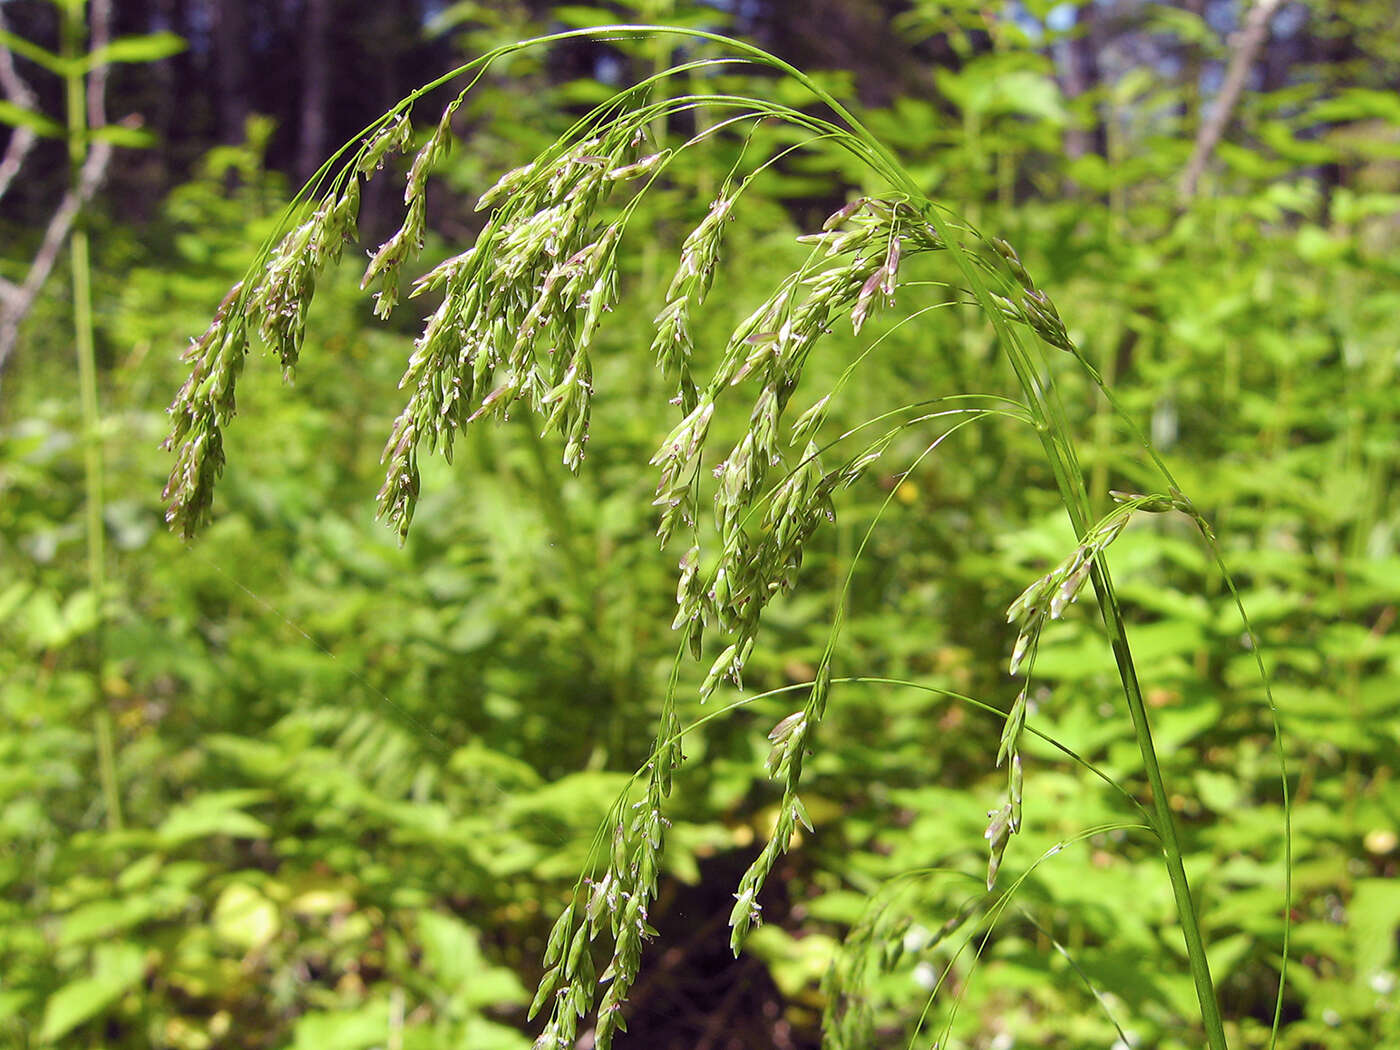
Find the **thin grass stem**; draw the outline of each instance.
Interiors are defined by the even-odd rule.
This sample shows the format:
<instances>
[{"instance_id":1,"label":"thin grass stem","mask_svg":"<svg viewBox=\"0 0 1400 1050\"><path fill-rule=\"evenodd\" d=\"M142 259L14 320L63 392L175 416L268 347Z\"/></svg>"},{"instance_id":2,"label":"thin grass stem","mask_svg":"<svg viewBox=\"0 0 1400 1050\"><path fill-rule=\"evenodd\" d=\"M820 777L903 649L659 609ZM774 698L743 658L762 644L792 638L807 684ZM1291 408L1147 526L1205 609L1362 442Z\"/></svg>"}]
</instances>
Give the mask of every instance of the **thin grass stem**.
<instances>
[{"instance_id":1,"label":"thin grass stem","mask_svg":"<svg viewBox=\"0 0 1400 1050\"><path fill-rule=\"evenodd\" d=\"M86 538L88 584L95 606L91 656L94 697L94 741L106 821L110 830L121 830L123 819L115 751L115 734L104 681L106 597L106 566L104 508L104 465L102 420L99 400L93 318L90 248L84 213L78 212L70 239L70 262L74 316L73 324L80 393L85 501L84 529ZM86 78L77 61L83 45L84 21L83 5L69 5L62 10L62 50L70 65L65 75L66 133L71 178L75 187L88 150Z\"/></svg>"}]
</instances>

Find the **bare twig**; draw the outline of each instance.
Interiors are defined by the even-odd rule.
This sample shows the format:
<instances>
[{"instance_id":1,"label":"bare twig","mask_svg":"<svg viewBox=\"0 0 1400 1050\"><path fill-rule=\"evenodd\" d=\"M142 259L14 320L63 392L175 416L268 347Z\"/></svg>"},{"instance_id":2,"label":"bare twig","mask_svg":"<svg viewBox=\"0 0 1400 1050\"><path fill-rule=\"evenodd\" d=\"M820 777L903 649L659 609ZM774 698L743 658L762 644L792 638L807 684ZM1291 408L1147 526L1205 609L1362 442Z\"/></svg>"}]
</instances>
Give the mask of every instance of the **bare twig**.
<instances>
[{"instance_id":1,"label":"bare twig","mask_svg":"<svg viewBox=\"0 0 1400 1050\"><path fill-rule=\"evenodd\" d=\"M1250 69L1267 36L1269 20L1280 5L1281 0L1258 0L1251 9L1237 38L1221 90L1216 99L1209 119L1202 124L1180 186L1179 198L1184 204L1193 198L1208 161L1222 137L1245 86Z\"/></svg>"},{"instance_id":2,"label":"bare twig","mask_svg":"<svg viewBox=\"0 0 1400 1050\"><path fill-rule=\"evenodd\" d=\"M80 172L77 186L68 191L51 217L40 246L23 282L17 285L7 281L0 283L0 375L2 373L14 348L20 323L28 313L52 270L80 211L92 198L103 181L111 158L112 148L108 142L95 142Z\"/></svg>"},{"instance_id":3,"label":"bare twig","mask_svg":"<svg viewBox=\"0 0 1400 1050\"><path fill-rule=\"evenodd\" d=\"M83 208L89 203L104 180L112 153L110 143L98 140L93 142L75 179L49 220L41 243L23 281L17 284L0 278L0 372L1 376L15 346L20 325L33 306ZM86 87L87 124L91 130L105 126L105 92L109 67L101 64L89 74ZM9 49L0 48L0 84L13 101L30 109L37 105L33 92L16 73ZM111 40L112 0L93 0L89 10L89 49L100 48ZM13 172L10 167L16 141L28 129L17 129L0 167L0 197L18 171L28 147L14 157Z\"/></svg>"},{"instance_id":4,"label":"bare twig","mask_svg":"<svg viewBox=\"0 0 1400 1050\"><path fill-rule=\"evenodd\" d=\"M0 162L0 199L4 196L37 139L36 133L28 127L14 127L3 158ZM37 108L37 100L31 88L19 75L15 66L12 52L6 47L0 46L0 87L11 102L24 109L32 111ZM8 31L2 7L0 9L0 31Z\"/></svg>"},{"instance_id":5,"label":"bare twig","mask_svg":"<svg viewBox=\"0 0 1400 1050\"><path fill-rule=\"evenodd\" d=\"M105 93L110 66L104 63L92 70L87 79L87 121L90 129L96 129L106 125ZM88 13L89 39L88 47L90 52L107 45L111 41L112 0L91 0Z\"/></svg>"}]
</instances>

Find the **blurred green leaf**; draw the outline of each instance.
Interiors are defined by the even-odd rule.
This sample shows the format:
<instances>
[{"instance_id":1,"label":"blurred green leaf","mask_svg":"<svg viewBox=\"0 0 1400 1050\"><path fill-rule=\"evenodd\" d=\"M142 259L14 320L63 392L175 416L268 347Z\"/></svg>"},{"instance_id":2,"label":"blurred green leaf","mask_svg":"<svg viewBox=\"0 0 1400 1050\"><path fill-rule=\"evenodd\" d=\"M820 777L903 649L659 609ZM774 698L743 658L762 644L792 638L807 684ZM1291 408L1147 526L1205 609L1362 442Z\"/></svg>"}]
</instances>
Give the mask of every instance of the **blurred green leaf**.
<instances>
[{"instance_id":1,"label":"blurred green leaf","mask_svg":"<svg viewBox=\"0 0 1400 1050\"><path fill-rule=\"evenodd\" d=\"M105 65L117 63L142 63L158 61L184 51L188 44L175 33L163 32L154 34L118 38L87 53L82 63L85 72Z\"/></svg>"},{"instance_id":2,"label":"blurred green leaf","mask_svg":"<svg viewBox=\"0 0 1400 1050\"><path fill-rule=\"evenodd\" d=\"M44 137L63 139L66 133L63 127L42 114L22 107L10 101L0 100L0 123L15 127L26 128Z\"/></svg>"},{"instance_id":3,"label":"blurred green leaf","mask_svg":"<svg viewBox=\"0 0 1400 1050\"><path fill-rule=\"evenodd\" d=\"M127 148L148 148L154 146L157 141L156 137L148 131L116 124L109 124L93 129L89 134L93 140L106 142L112 145Z\"/></svg>"},{"instance_id":4,"label":"blurred green leaf","mask_svg":"<svg viewBox=\"0 0 1400 1050\"><path fill-rule=\"evenodd\" d=\"M143 951L134 944L117 943L97 946L93 954L92 976L74 981L64 986L48 998L38 1036L43 1043L57 1041L104 1010L137 984L144 972Z\"/></svg>"},{"instance_id":5,"label":"blurred green leaf","mask_svg":"<svg viewBox=\"0 0 1400 1050\"><path fill-rule=\"evenodd\" d=\"M246 838L264 838L271 832L266 825L243 811L241 807L263 800L266 796L264 792L247 790L204 793L188 804L175 808L157 829L157 837L165 846L175 846L188 841L213 835L224 835Z\"/></svg>"},{"instance_id":6,"label":"blurred green leaf","mask_svg":"<svg viewBox=\"0 0 1400 1050\"><path fill-rule=\"evenodd\" d=\"M276 904L249 883L235 882L226 887L219 896L211 917L214 932L223 940L244 950L251 951L262 947L278 935L282 928L281 916Z\"/></svg>"},{"instance_id":7,"label":"blurred green leaf","mask_svg":"<svg viewBox=\"0 0 1400 1050\"><path fill-rule=\"evenodd\" d=\"M77 64L31 42L18 34L5 30L0 30L0 45L46 70L64 77L69 71L77 68ZM64 0L71 3L73 0Z\"/></svg>"}]
</instances>

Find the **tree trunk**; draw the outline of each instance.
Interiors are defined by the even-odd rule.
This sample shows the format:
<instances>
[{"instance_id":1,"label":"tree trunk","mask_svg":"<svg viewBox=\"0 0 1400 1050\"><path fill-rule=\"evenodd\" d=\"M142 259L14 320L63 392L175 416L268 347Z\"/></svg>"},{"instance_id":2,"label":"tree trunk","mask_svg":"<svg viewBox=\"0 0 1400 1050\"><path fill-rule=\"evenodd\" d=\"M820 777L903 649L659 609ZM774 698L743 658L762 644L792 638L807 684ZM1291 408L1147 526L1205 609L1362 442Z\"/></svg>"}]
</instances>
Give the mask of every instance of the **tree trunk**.
<instances>
[{"instance_id":1,"label":"tree trunk","mask_svg":"<svg viewBox=\"0 0 1400 1050\"><path fill-rule=\"evenodd\" d=\"M296 168L299 180L307 180L318 169L327 151L329 84L329 64L328 39L331 0L305 0L301 51L304 58Z\"/></svg>"},{"instance_id":2,"label":"tree trunk","mask_svg":"<svg viewBox=\"0 0 1400 1050\"><path fill-rule=\"evenodd\" d=\"M246 0L211 0L214 81L218 96L217 107L219 140L225 143L241 143L244 138L247 119L250 113L248 94L247 55L250 44L245 6Z\"/></svg>"},{"instance_id":3,"label":"tree trunk","mask_svg":"<svg viewBox=\"0 0 1400 1050\"><path fill-rule=\"evenodd\" d=\"M1075 25L1078 32L1065 42L1061 56L1063 89L1067 98L1072 101L1098 88L1101 78L1097 58L1099 42L1094 39L1094 6L1090 5L1078 8ZM1072 159L1103 151L1104 136L1102 122L1096 107L1095 118L1089 127L1073 126L1067 131L1065 145L1067 155Z\"/></svg>"}]
</instances>

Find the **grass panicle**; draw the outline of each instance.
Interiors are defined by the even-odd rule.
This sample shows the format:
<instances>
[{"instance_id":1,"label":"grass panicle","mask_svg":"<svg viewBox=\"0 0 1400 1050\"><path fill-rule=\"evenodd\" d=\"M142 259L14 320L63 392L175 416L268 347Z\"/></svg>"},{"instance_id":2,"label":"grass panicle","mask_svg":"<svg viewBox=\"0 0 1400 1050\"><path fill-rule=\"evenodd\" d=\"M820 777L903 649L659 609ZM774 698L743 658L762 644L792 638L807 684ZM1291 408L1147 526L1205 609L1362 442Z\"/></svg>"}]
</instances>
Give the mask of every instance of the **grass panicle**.
<instances>
[{"instance_id":1,"label":"grass panicle","mask_svg":"<svg viewBox=\"0 0 1400 1050\"><path fill-rule=\"evenodd\" d=\"M596 108L530 162L505 174L479 198L485 221L475 242L414 280L407 295L441 297L415 341L400 383L405 399L384 448L379 514L403 538L411 526L420 489L419 455L424 446L450 458L456 433L481 419L505 420L518 405L561 443L563 465L578 470L589 439L597 332L621 293L618 250L639 201L685 150L739 122L781 121L851 153L890 189L853 199L802 240L808 257L732 330L708 379L697 371L692 323L712 286L744 189L774 158L741 177L736 165L683 242L650 349L681 416L655 450L657 531L664 547L679 531L690 539L678 567L674 626L680 642L650 759L610 820L595 864L553 926L531 1015L545 1014L538 1050L572 1048L591 1012L598 1050L610 1047L649 937L667 824L663 808L682 755L680 666L686 655L708 667L695 700L704 702L726 681L739 686L770 601L797 586L805 549L822 525L835 519L837 493L858 481L909 429L949 415L954 429L992 414L1012 415L1034 426L1079 541L1070 556L1025 589L1008 610L1019 631L1010 668L1028 680L1006 713L996 762L1007 769L1006 795L987 826L989 892L1022 816L1028 688L1042 629L1090 586L1097 594L1154 797L1165 797L1104 553L1135 513L1179 509L1200 520L1152 452L1172 495L1125 496L1095 524L1072 439L1039 344L1080 356L1053 304L1006 241L980 234L925 196L903 168L838 101L783 61L741 42L686 29L623 26L597 33L687 35L716 44L805 84L834 119L755 97L651 93L659 82L710 60L659 72ZM286 233L227 299L187 355L191 373L171 407L169 521L186 538L207 520L251 333L260 334L290 379L298 360L317 277L354 236L361 181L412 147L411 109L422 93L457 76L480 77L493 61L515 51L585 34L571 31L501 48L414 93L331 160L289 214ZM900 280L911 257L945 252L961 282L947 303L973 303L994 329L1023 391L1018 406L931 409L927 400L881 417L891 426L853 451L823 437L825 420L846 376L792 420L787 417L812 353L840 323L859 337L873 317L916 289ZM768 772L782 792L773 830L736 889L729 921L734 951L762 918L759 893L800 827L812 828L798 790L831 696L840 612L802 706L781 719L769 734ZM402 271L423 247L429 174L450 148L461 92L408 163L402 226L372 253L362 283L386 318L400 301ZM1165 851L1210 1050L1225 1050L1224 1035L1170 812L1159 805L1150 818ZM711 105L726 118L677 148L653 139L670 116ZM708 447L720 402L740 399L748 422L730 448L717 454ZM899 926L882 910L850 935L857 946L900 944ZM835 991L828 999L828 1036L836 1042L865 1023L861 1009L837 1006ZM699 528L701 498L710 490L714 530ZM939 936L952 936L973 913L969 906ZM838 978L859 984L863 963Z\"/></svg>"}]
</instances>

